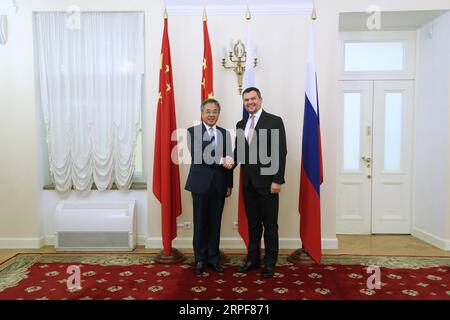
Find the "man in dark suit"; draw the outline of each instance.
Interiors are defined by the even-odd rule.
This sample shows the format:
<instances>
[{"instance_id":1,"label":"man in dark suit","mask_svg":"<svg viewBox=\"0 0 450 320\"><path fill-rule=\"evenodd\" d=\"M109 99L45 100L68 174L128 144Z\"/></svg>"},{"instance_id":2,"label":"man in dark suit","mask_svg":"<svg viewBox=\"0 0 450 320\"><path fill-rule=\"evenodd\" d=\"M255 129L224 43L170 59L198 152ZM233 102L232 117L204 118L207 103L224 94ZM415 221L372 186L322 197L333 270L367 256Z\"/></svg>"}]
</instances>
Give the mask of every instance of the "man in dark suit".
<instances>
[{"instance_id":1,"label":"man in dark suit","mask_svg":"<svg viewBox=\"0 0 450 320\"><path fill-rule=\"evenodd\" d=\"M271 278L274 274L279 251L278 224L279 192L281 191L281 185L285 183L284 176L287 150L285 129L282 119L275 115L265 112L262 108L263 99L258 88L250 87L243 91L243 104L250 116L238 122L236 126L236 145L234 153L234 161L227 160L225 164L226 168L234 168L234 163L240 164L243 171L243 186L244 200L248 226L249 242L246 263L239 268L237 272L246 273L255 268L259 268L261 238L264 232L264 242L265 248L263 278Z\"/></svg>"},{"instance_id":2,"label":"man in dark suit","mask_svg":"<svg viewBox=\"0 0 450 320\"><path fill-rule=\"evenodd\" d=\"M232 156L230 133L221 127L216 126L220 113L220 105L218 101L213 99L207 99L201 105L201 112L202 124L188 129L188 145L192 161L185 188L192 193L193 203L194 229L193 245L195 258L195 274L201 275L206 265L218 273L223 273L225 269L219 264L220 254L219 249L221 222L225 199L231 195L233 183L232 171L225 169L221 164L226 156Z\"/></svg>"}]
</instances>

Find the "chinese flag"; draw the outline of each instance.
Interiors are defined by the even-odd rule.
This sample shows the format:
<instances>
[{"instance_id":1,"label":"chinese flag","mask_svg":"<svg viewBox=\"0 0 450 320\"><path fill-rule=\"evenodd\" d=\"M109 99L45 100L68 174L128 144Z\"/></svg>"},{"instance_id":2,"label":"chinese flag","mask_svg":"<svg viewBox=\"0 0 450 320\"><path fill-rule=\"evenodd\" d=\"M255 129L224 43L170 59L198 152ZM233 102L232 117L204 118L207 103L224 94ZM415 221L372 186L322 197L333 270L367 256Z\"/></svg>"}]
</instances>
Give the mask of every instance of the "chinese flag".
<instances>
[{"instance_id":1,"label":"chinese flag","mask_svg":"<svg viewBox=\"0 0 450 320\"><path fill-rule=\"evenodd\" d=\"M201 95L201 100L203 101L209 98L214 98L213 85L213 65L211 47L208 30L207 23L206 13L205 12L203 19L204 48L204 55L202 67L202 72Z\"/></svg>"},{"instance_id":2,"label":"chinese flag","mask_svg":"<svg viewBox=\"0 0 450 320\"><path fill-rule=\"evenodd\" d=\"M168 34L168 20L165 16L162 44L158 100L155 139L154 163L153 172L153 193L161 204L162 238L164 250L166 255L170 255L172 251L172 241L177 235L177 229L176 218L182 213L181 202L180 183L178 159L171 159L172 150L176 148L177 141L171 141L171 134L177 129L172 74L172 70L169 39ZM173 152L176 156L179 152Z\"/></svg>"}]
</instances>

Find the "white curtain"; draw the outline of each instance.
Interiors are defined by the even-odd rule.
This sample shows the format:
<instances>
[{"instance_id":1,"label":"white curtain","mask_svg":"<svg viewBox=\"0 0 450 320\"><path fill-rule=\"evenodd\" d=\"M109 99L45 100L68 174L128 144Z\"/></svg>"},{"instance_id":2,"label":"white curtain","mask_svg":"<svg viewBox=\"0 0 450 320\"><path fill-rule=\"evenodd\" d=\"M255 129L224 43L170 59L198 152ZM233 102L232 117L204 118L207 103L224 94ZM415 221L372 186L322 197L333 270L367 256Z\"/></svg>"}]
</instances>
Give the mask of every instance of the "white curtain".
<instances>
[{"instance_id":1,"label":"white curtain","mask_svg":"<svg viewBox=\"0 0 450 320\"><path fill-rule=\"evenodd\" d=\"M51 174L58 192L65 193L73 188L79 191L89 191L94 181L100 191L109 189L114 181L120 189L129 189L134 171L135 145L140 126L142 82L144 67L144 13L81 13L79 28L69 27L65 13L35 13L36 58L39 82L38 93L42 107L46 128Z\"/></svg>"}]
</instances>

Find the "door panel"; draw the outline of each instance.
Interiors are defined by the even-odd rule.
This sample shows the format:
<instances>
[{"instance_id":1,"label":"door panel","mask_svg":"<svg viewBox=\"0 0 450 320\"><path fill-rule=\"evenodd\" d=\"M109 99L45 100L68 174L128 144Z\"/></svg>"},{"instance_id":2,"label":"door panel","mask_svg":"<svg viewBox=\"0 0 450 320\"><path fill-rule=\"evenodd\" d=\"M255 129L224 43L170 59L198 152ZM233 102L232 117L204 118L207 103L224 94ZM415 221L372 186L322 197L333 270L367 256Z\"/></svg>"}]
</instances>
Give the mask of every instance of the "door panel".
<instances>
[{"instance_id":1,"label":"door panel","mask_svg":"<svg viewBox=\"0 0 450 320\"><path fill-rule=\"evenodd\" d=\"M409 234L411 230L411 172L412 138L413 93L414 89L413 81L375 81L374 86L373 145L374 159L373 163L372 200L372 233L404 233Z\"/></svg>"},{"instance_id":2,"label":"door panel","mask_svg":"<svg viewBox=\"0 0 450 320\"><path fill-rule=\"evenodd\" d=\"M343 234L367 234L371 232L371 181L368 177L371 168L367 168L367 163L362 160L361 156L371 157L371 148L372 140L371 133L373 94L373 85L372 81L342 81L340 85L340 117L339 158L337 209L337 232Z\"/></svg>"}]
</instances>

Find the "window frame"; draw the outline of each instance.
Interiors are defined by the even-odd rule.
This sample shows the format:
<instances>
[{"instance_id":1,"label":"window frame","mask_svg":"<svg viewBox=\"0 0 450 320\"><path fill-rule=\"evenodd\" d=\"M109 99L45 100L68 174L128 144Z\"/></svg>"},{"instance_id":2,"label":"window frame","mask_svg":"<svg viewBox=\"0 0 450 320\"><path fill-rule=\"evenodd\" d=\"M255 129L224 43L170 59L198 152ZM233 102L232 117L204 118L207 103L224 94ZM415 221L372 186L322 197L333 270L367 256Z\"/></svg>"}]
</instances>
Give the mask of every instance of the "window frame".
<instances>
[{"instance_id":1,"label":"window frame","mask_svg":"<svg viewBox=\"0 0 450 320\"><path fill-rule=\"evenodd\" d=\"M142 94L141 103L141 114L140 112L141 119L140 123L141 125L139 129L139 133L141 136L141 150L142 158L141 156L142 167L142 171L138 172L134 171L132 179L133 183L147 183L147 176L148 172L147 161L147 150L146 145L147 147L146 123L146 111L145 104L146 106L145 91L146 86L145 79L145 72L142 76L142 82L141 96Z\"/></svg>"},{"instance_id":2,"label":"window frame","mask_svg":"<svg viewBox=\"0 0 450 320\"><path fill-rule=\"evenodd\" d=\"M339 52L338 67L339 73L338 80L405 80L414 79L415 75L415 68L416 50L415 46L416 40L416 31L377 31L367 32L340 32L339 37ZM346 43L363 43L365 42L403 42L403 46L404 50L403 55L403 70L379 70L375 71L371 70L363 71L345 71L345 47Z\"/></svg>"}]
</instances>

